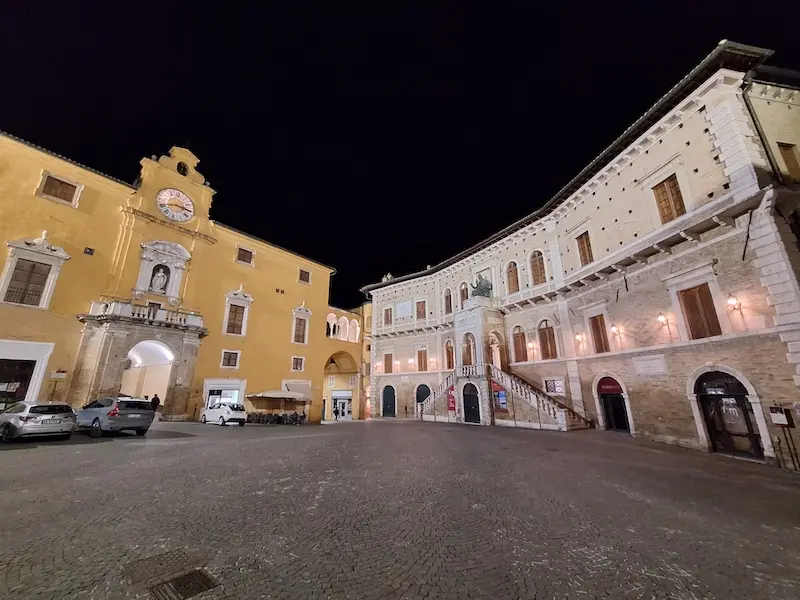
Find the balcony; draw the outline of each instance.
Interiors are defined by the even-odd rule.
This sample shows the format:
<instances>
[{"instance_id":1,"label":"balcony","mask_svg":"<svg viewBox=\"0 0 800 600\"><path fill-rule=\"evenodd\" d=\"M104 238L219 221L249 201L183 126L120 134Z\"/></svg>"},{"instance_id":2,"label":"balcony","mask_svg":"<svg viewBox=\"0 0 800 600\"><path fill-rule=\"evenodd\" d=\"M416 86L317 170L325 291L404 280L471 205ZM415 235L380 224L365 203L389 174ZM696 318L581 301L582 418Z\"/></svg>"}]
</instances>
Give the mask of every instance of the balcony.
<instances>
[{"instance_id":1,"label":"balcony","mask_svg":"<svg viewBox=\"0 0 800 600\"><path fill-rule=\"evenodd\" d=\"M200 330L205 331L202 316L196 313L172 310L156 307L137 305L124 301L92 301L89 313L78 316L81 321L91 320L100 322L109 321L126 321L135 323L173 328Z\"/></svg>"},{"instance_id":2,"label":"balcony","mask_svg":"<svg viewBox=\"0 0 800 600\"><path fill-rule=\"evenodd\" d=\"M425 319L410 320L406 322L387 325L380 322L377 326L377 331L372 334L373 338L378 339L425 333L430 333L452 329L454 321L454 314L450 313L439 317L432 317Z\"/></svg>"}]
</instances>

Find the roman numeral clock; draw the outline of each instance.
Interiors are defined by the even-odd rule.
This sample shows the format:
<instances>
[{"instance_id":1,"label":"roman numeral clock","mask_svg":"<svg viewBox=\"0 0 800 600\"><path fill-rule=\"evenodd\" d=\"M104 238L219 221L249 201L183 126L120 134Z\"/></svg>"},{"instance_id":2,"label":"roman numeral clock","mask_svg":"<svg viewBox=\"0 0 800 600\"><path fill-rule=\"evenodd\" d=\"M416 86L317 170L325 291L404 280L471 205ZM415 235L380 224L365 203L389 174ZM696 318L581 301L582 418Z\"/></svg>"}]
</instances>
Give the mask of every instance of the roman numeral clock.
<instances>
[{"instance_id":1,"label":"roman numeral clock","mask_svg":"<svg viewBox=\"0 0 800 600\"><path fill-rule=\"evenodd\" d=\"M189 220L194 216L195 208L191 199L185 194L179 190L171 188L165 188L158 192L156 196L156 203L161 213L169 219L178 222L185 222Z\"/></svg>"}]
</instances>

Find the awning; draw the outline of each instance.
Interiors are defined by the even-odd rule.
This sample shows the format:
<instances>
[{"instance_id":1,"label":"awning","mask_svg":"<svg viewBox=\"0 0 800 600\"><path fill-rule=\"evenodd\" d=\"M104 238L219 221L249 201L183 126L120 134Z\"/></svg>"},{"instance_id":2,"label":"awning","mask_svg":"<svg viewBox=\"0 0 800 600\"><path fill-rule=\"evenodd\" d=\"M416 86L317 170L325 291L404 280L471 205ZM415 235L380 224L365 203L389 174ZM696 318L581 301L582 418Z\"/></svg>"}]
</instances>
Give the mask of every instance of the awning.
<instances>
[{"instance_id":1,"label":"awning","mask_svg":"<svg viewBox=\"0 0 800 600\"><path fill-rule=\"evenodd\" d=\"M246 398L255 399L278 399L300 401L305 401L305 395L299 392L276 390L271 390L253 394L248 394Z\"/></svg>"},{"instance_id":2,"label":"awning","mask_svg":"<svg viewBox=\"0 0 800 600\"><path fill-rule=\"evenodd\" d=\"M311 381L303 380L298 380L296 381L284 381L283 386L287 391L298 394L310 402L312 397Z\"/></svg>"}]
</instances>

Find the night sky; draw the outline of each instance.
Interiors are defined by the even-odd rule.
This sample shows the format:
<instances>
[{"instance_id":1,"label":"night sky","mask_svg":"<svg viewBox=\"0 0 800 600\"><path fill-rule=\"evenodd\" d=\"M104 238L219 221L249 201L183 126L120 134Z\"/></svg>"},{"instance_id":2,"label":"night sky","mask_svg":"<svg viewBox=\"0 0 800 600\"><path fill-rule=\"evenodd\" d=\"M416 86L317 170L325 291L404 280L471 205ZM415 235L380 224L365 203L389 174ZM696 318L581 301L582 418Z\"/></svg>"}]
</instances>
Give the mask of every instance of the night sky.
<instances>
[{"instance_id":1,"label":"night sky","mask_svg":"<svg viewBox=\"0 0 800 600\"><path fill-rule=\"evenodd\" d=\"M546 9L533 9L534 2L456 2L388 3L298 2L285 0L246 10L225 2L204 13L198 1L171 8L169 2L135 4L66 2L8 3L0 15L0 128L130 183L136 178L140 157L166 153L172 145L187 145L201 160L199 168L216 191L212 218L337 268L330 299L335 306L352 307L365 299L357 289L390 271L397 276L432 265L466 248L539 207L695 65L723 38L777 50L770 64L800 69L797 28L786 25L800 14L796 2L685 2L545 3Z\"/></svg>"}]
</instances>

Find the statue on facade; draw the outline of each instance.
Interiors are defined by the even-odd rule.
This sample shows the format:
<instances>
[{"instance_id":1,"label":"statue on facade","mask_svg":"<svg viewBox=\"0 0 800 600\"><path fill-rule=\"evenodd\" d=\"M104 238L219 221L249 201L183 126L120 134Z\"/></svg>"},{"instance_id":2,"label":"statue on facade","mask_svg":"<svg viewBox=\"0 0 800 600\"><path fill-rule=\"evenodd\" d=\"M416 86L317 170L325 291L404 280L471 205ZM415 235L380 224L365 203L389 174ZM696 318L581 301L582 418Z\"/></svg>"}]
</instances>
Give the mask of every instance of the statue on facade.
<instances>
[{"instance_id":1,"label":"statue on facade","mask_svg":"<svg viewBox=\"0 0 800 600\"><path fill-rule=\"evenodd\" d=\"M169 276L166 271L165 273L166 267L159 265L154 270L150 285L150 290L161 293L166 293Z\"/></svg>"},{"instance_id":2,"label":"statue on facade","mask_svg":"<svg viewBox=\"0 0 800 600\"><path fill-rule=\"evenodd\" d=\"M472 297L482 297L491 298L492 294L492 285L490 281L484 277L480 272L477 276L476 283L472 285Z\"/></svg>"}]
</instances>

